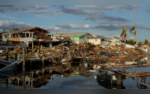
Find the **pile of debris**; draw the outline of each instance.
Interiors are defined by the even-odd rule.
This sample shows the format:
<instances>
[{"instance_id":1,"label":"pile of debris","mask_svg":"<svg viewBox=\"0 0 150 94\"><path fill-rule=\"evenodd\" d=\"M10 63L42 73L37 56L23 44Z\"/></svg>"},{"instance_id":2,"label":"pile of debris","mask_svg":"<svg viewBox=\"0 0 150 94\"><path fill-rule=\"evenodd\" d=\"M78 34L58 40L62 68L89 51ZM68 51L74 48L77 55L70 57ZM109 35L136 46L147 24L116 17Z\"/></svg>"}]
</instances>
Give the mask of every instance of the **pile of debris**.
<instances>
[{"instance_id":1,"label":"pile of debris","mask_svg":"<svg viewBox=\"0 0 150 94\"><path fill-rule=\"evenodd\" d=\"M44 59L48 59L52 61L54 63L74 63L76 62L77 64L76 59L80 64L81 62L84 63L89 62L89 58L90 58L90 62L95 63L93 64L98 63L102 64L106 63L110 64L111 62L117 64L126 64L129 62L134 62L134 61L138 62L142 62L141 60L146 57L149 53L139 49L132 48L128 48L123 45L109 46L104 47L106 48L101 48L101 47L88 44L79 44L75 46L75 45L68 46L68 47L64 45L64 43L63 43L61 44L60 44L51 48L45 47L40 47L38 46L33 48L31 51L27 52L26 57L30 57L30 53L32 50L32 56L40 57L44 56ZM18 48L11 49L9 52L10 55L8 56L15 57L15 53L17 52L17 54L23 54L23 49L20 47L16 47ZM16 45L19 46L24 46L24 44L19 44L21 45ZM1 56L6 55L6 53L4 54L0 54Z\"/></svg>"}]
</instances>

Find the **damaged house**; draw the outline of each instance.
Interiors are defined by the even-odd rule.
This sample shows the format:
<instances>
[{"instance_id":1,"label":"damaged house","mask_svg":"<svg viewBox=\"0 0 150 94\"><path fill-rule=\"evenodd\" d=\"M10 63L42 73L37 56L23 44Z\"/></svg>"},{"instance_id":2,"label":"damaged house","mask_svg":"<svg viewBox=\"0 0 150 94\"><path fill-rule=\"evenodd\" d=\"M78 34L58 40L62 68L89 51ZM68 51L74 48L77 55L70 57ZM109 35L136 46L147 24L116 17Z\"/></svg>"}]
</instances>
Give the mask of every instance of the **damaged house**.
<instances>
[{"instance_id":1,"label":"damaged house","mask_svg":"<svg viewBox=\"0 0 150 94\"><path fill-rule=\"evenodd\" d=\"M94 37L89 37L88 39L88 43L90 43L94 45L98 45L103 43L105 41L105 37L101 36L96 36Z\"/></svg>"},{"instance_id":2,"label":"damaged house","mask_svg":"<svg viewBox=\"0 0 150 94\"><path fill-rule=\"evenodd\" d=\"M89 37L88 39L88 43L90 43L94 45L107 45L111 42L111 38L107 38L103 36L95 36L93 37Z\"/></svg>"},{"instance_id":3,"label":"damaged house","mask_svg":"<svg viewBox=\"0 0 150 94\"><path fill-rule=\"evenodd\" d=\"M81 43L87 43L88 41L88 37L93 37L91 34L87 33L52 33L49 35L51 38L58 39L64 39L64 37L68 37L69 38L73 41L78 44Z\"/></svg>"},{"instance_id":4,"label":"damaged house","mask_svg":"<svg viewBox=\"0 0 150 94\"><path fill-rule=\"evenodd\" d=\"M51 38L45 34L49 33L48 32L48 31L38 27L33 27L29 28L25 28L15 29L8 31L3 31L2 34L2 41L3 45L8 45L6 44L14 45L22 43L24 43L26 46L34 48L32 47L36 46L41 45L48 47L51 45L55 44L53 43L57 43L61 42L57 40L58 41L53 41L52 38Z\"/></svg>"},{"instance_id":5,"label":"damaged house","mask_svg":"<svg viewBox=\"0 0 150 94\"><path fill-rule=\"evenodd\" d=\"M112 36L114 37L111 38L111 42L116 44L119 45L124 44L124 40L119 37Z\"/></svg>"},{"instance_id":6,"label":"damaged house","mask_svg":"<svg viewBox=\"0 0 150 94\"><path fill-rule=\"evenodd\" d=\"M124 40L120 39L119 37L115 37L109 38L102 36L93 36L95 37L90 37L88 38L88 42L94 45L101 45L99 44L104 45L108 45L110 44L113 45L111 44L115 45L119 45L124 44Z\"/></svg>"}]
</instances>

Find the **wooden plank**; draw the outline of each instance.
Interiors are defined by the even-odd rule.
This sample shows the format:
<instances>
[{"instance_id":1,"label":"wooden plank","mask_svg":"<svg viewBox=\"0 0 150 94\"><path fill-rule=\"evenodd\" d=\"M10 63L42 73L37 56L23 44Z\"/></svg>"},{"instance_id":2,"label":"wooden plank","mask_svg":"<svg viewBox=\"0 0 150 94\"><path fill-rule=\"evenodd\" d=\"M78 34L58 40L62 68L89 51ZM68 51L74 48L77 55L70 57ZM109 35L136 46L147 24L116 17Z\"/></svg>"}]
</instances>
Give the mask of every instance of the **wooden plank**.
<instances>
[{"instance_id":1,"label":"wooden plank","mask_svg":"<svg viewBox=\"0 0 150 94\"><path fill-rule=\"evenodd\" d=\"M143 83L139 82L141 85L148 87L150 87L148 84Z\"/></svg>"},{"instance_id":2,"label":"wooden plank","mask_svg":"<svg viewBox=\"0 0 150 94\"><path fill-rule=\"evenodd\" d=\"M32 42L28 42L28 44L32 44Z\"/></svg>"},{"instance_id":3,"label":"wooden plank","mask_svg":"<svg viewBox=\"0 0 150 94\"><path fill-rule=\"evenodd\" d=\"M27 50L32 51L34 49L29 49Z\"/></svg>"}]
</instances>

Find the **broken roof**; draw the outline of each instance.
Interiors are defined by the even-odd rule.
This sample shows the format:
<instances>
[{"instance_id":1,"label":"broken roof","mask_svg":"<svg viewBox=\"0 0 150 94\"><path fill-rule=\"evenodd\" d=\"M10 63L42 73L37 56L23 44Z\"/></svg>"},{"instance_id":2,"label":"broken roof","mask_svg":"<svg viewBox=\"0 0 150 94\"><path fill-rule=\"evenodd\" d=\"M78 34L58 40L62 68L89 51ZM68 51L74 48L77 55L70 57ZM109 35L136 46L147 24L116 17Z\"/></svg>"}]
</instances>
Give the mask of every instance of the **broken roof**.
<instances>
[{"instance_id":1,"label":"broken roof","mask_svg":"<svg viewBox=\"0 0 150 94\"><path fill-rule=\"evenodd\" d=\"M35 27L31 27L27 28L21 28L16 30L4 31L1 33L21 33L22 32L31 30L36 29L41 29L43 28ZM43 30L46 34L48 31L43 29Z\"/></svg>"},{"instance_id":2,"label":"broken roof","mask_svg":"<svg viewBox=\"0 0 150 94\"><path fill-rule=\"evenodd\" d=\"M52 35L57 36L61 36L74 37L78 37L88 34L92 36L91 34L84 32L86 33L51 33Z\"/></svg>"}]
</instances>

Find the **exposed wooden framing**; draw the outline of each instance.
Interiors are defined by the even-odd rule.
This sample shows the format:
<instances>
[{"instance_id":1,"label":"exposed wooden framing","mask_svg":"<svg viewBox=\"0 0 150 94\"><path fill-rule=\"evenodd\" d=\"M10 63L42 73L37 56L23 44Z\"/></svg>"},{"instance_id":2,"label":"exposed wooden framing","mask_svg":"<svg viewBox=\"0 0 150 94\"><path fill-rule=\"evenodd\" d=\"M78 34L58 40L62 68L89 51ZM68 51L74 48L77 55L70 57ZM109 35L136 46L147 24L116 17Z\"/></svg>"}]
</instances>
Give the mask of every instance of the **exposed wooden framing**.
<instances>
[{"instance_id":1,"label":"exposed wooden framing","mask_svg":"<svg viewBox=\"0 0 150 94\"><path fill-rule=\"evenodd\" d=\"M33 38L33 32L32 35L32 50L34 46L34 44L33 41L34 43Z\"/></svg>"},{"instance_id":2,"label":"exposed wooden framing","mask_svg":"<svg viewBox=\"0 0 150 94\"><path fill-rule=\"evenodd\" d=\"M7 50L9 50L7 46L6 48L6 59L8 62L9 56L9 51Z\"/></svg>"},{"instance_id":3,"label":"exposed wooden framing","mask_svg":"<svg viewBox=\"0 0 150 94\"><path fill-rule=\"evenodd\" d=\"M23 49L23 89L25 89L25 46Z\"/></svg>"},{"instance_id":4,"label":"exposed wooden framing","mask_svg":"<svg viewBox=\"0 0 150 94\"><path fill-rule=\"evenodd\" d=\"M150 87L149 85L141 82L139 82L140 84L146 86L146 87Z\"/></svg>"}]
</instances>

